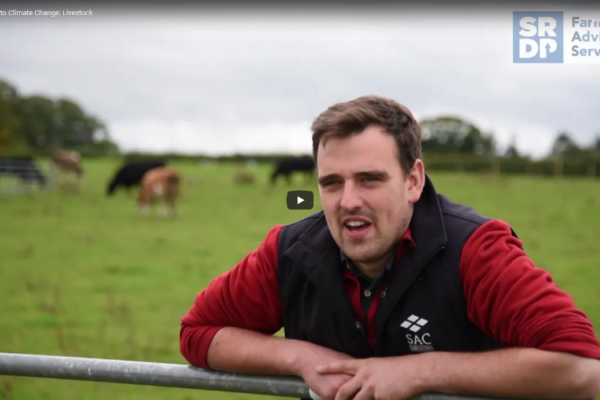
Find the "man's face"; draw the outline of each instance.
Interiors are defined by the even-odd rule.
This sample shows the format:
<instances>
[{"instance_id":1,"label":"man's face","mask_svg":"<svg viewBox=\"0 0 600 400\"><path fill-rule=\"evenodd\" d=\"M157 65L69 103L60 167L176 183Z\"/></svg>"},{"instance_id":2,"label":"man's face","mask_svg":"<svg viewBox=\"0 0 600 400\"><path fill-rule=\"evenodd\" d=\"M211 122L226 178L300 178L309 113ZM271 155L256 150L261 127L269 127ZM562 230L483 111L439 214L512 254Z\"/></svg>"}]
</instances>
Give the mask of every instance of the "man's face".
<instances>
[{"instance_id":1,"label":"man's face","mask_svg":"<svg viewBox=\"0 0 600 400\"><path fill-rule=\"evenodd\" d=\"M345 138L332 138L327 140L325 146L321 143L317 156L317 161L321 201L329 228L333 237L344 253L357 262L364 264L378 264L385 261L393 245L401 236L407 227L412 216L412 206L420 197L424 178L422 161L418 160L410 174L406 177L402 171L394 138L385 132L382 127L373 125L367 128L362 133Z\"/></svg>"}]
</instances>

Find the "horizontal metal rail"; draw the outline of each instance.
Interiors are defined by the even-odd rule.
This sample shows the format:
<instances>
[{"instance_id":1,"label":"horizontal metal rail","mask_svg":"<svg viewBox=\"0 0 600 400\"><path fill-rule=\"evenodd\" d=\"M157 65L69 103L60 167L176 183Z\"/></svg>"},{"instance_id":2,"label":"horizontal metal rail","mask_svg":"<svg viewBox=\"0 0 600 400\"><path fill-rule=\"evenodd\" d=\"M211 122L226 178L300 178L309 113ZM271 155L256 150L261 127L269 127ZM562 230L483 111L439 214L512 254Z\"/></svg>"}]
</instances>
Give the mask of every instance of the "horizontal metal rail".
<instances>
[{"instance_id":1,"label":"horizontal metal rail","mask_svg":"<svg viewBox=\"0 0 600 400\"><path fill-rule=\"evenodd\" d=\"M246 375L211 371L187 365L177 364L90 358L10 353L0 353L0 375L102 382L208 390L299 398L311 398L311 394L307 385L301 378L293 377ZM484 397L459 396L430 393L417 396L415 400L490 400Z\"/></svg>"},{"instance_id":2,"label":"horizontal metal rail","mask_svg":"<svg viewBox=\"0 0 600 400\"><path fill-rule=\"evenodd\" d=\"M9 353L0 353L0 375L49 378L86 381L105 382L182 388L199 389L293 397L309 397L309 390L303 380L293 377L272 377L234 374L206 370L187 365L163 363L87 358Z\"/></svg>"}]
</instances>

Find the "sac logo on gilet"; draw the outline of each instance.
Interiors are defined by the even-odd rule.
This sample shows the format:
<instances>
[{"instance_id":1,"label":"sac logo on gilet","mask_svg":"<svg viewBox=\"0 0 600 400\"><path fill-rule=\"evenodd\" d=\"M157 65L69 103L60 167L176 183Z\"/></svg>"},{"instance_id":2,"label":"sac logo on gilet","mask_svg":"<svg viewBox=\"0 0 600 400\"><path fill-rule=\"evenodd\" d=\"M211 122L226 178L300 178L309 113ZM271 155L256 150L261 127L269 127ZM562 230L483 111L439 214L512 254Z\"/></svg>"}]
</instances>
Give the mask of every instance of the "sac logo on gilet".
<instances>
[{"instance_id":1,"label":"sac logo on gilet","mask_svg":"<svg viewBox=\"0 0 600 400\"><path fill-rule=\"evenodd\" d=\"M430 333L426 332L427 328L428 320L412 314L399 325L409 331L405 336L408 342L410 349L414 352L420 352L433 351L434 349L432 345Z\"/></svg>"}]
</instances>

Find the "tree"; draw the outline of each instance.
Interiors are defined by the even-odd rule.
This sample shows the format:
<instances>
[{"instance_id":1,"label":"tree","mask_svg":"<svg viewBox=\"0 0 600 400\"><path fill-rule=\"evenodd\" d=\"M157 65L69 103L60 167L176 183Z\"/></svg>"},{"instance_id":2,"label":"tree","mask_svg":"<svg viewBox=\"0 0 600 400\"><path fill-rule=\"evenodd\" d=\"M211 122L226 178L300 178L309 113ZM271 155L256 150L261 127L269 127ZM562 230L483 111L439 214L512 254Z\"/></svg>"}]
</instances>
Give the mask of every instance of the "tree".
<instances>
[{"instance_id":1,"label":"tree","mask_svg":"<svg viewBox=\"0 0 600 400\"><path fill-rule=\"evenodd\" d=\"M580 155L583 153L583 149L572 139L571 134L567 131L560 131L557 136L551 148L550 155L551 158L562 157L575 157Z\"/></svg>"},{"instance_id":2,"label":"tree","mask_svg":"<svg viewBox=\"0 0 600 400\"><path fill-rule=\"evenodd\" d=\"M0 154L5 156L15 154L25 155L27 152L27 147L18 134L18 120L15 114L15 109L18 98L18 94L16 89L6 81L0 80Z\"/></svg>"},{"instance_id":3,"label":"tree","mask_svg":"<svg viewBox=\"0 0 600 400\"><path fill-rule=\"evenodd\" d=\"M40 95L20 96L16 88L7 82L0 80L0 151L9 154L14 153L17 147L28 148L38 154L48 154L58 148L77 150L84 154L103 154L107 152L111 154L118 153L118 147L110 138L105 124L98 118L85 112L83 108L72 99L62 98L56 100Z\"/></svg>"},{"instance_id":4,"label":"tree","mask_svg":"<svg viewBox=\"0 0 600 400\"><path fill-rule=\"evenodd\" d=\"M426 153L448 153L471 154L480 154L493 155L496 151L496 144L492 134L484 133L475 125L456 116L442 116L436 118L428 119L421 121L420 124L423 130L423 151Z\"/></svg>"},{"instance_id":5,"label":"tree","mask_svg":"<svg viewBox=\"0 0 600 400\"><path fill-rule=\"evenodd\" d=\"M506 158L523 158L523 157L518 150L516 143L516 138L513 134L513 136L509 145L504 154L505 159Z\"/></svg>"},{"instance_id":6,"label":"tree","mask_svg":"<svg viewBox=\"0 0 600 400\"><path fill-rule=\"evenodd\" d=\"M17 89L7 81L0 79L0 96L1 96L5 99L13 104L15 104L19 97L19 95Z\"/></svg>"},{"instance_id":7,"label":"tree","mask_svg":"<svg viewBox=\"0 0 600 400\"><path fill-rule=\"evenodd\" d=\"M596 151L596 152L600 151L600 134L596 134L592 142L591 149L592 151Z\"/></svg>"},{"instance_id":8,"label":"tree","mask_svg":"<svg viewBox=\"0 0 600 400\"><path fill-rule=\"evenodd\" d=\"M55 104L55 125L57 137L60 139L60 147L69 149L88 148L96 142L96 139L103 140L107 140L107 134L105 125L95 117L86 115L84 111L73 101L66 99L59 99Z\"/></svg>"},{"instance_id":9,"label":"tree","mask_svg":"<svg viewBox=\"0 0 600 400\"><path fill-rule=\"evenodd\" d=\"M57 118L55 112L54 101L45 97L36 95L18 99L17 108L17 116L20 122L19 133L20 137L25 141L28 146L34 150L39 150L50 149L60 147L61 143L61 139L58 135L55 122Z\"/></svg>"}]
</instances>

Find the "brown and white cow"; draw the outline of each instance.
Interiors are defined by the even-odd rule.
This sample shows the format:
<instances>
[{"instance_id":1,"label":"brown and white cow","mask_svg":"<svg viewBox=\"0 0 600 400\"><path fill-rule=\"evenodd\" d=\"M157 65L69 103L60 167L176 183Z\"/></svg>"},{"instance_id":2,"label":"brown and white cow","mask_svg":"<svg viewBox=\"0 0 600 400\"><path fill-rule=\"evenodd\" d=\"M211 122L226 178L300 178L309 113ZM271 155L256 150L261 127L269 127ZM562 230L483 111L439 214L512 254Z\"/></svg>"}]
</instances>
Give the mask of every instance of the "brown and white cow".
<instances>
[{"instance_id":1,"label":"brown and white cow","mask_svg":"<svg viewBox=\"0 0 600 400\"><path fill-rule=\"evenodd\" d=\"M138 209L140 215L145 216L150 214L152 205L158 203L163 203L163 207L156 209L159 216L167 216L175 217L177 202L180 195L180 191L181 179L178 172L170 167L159 167L150 170L144 174L140 184L140 188L138 198Z\"/></svg>"},{"instance_id":2,"label":"brown and white cow","mask_svg":"<svg viewBox=\"0 0 600 400\"><path fill-rule=\"evenodd\" d=\"M76 193L80 192L79 186L81 181L85 174L81 162L81 156L78 151L64 150L57 150L52 153L50 161L51 161L51 165L53 178L61 189L71 191ZM63 179L59 179L59 172L76 175L75 182L70 180L66 181Z\"/></svg>"},{"instance_id":3,"label":"brown and white cow","mask_svg":"<svg viewBox=\"0 0 600 400\"><path fill-rule=\"evenodd\" d=\"M76 174L79 179L84 175L84 171L81 165L81 154L77 151L62 150L58 150L52 153L51 160L52 164L60 170L68 172L72 172Z\"/></svg>"}]
</instances>

